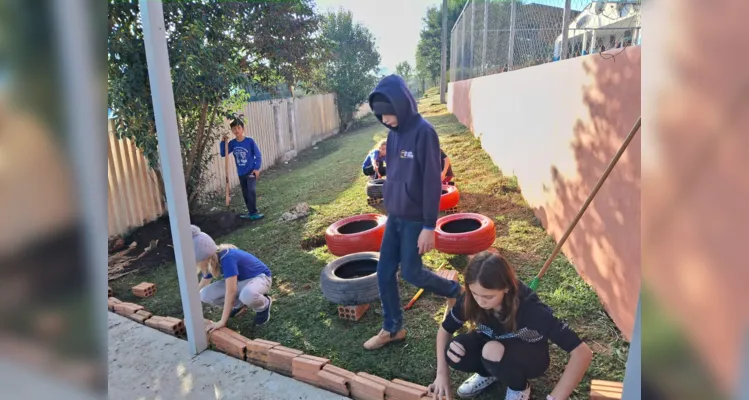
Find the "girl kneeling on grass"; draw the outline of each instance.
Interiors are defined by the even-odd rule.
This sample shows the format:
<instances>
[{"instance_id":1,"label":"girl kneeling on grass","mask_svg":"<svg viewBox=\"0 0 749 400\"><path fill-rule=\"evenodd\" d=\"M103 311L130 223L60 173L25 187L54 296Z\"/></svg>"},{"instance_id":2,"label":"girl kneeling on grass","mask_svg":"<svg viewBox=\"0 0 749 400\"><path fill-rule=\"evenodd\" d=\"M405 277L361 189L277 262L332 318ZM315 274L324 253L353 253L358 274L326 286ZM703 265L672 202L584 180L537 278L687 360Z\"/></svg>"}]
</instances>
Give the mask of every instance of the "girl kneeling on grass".
<instances>
[{"instance_id":1,"label":"girl kneeling on grass","mask_svg":"<svg viewBox=\"0 0 749 400\"><path fill-rule=\"evenodd\" d=\"M271 273L268 267L253 255L230 244L216 245L212 238L194 225L191 228L198 271L201 276L199 284L201 302L217 306L224 306L221 320L206 327L208 332L225 326L229 318L237 315L245 311L248 306L256 312L254 322L258 325L264 325L270 318L270 309L272 301L268 295L272 282ZM212 279L222 274L224 279L211 283Z\"/></svg>"},{"instance_id":2,"label":"girl kneeling on grass","mask_svg":"<svg viewBox=\"0 0 749 400\"><path fill-rule=\"evenodd\" d=\"M465 291L447 315L437 335L437 378L431 386L435 399L444 397L451 398L449 366L459 371L475 373L457 389L458 397L474 397L496 381L508 386L505 400L530 400L530 388L528 380L544 375L550 363L548 341L552 342L570 354L569 361L560 380L551 393L547 395L546 400L566 400L581 381L592 359L592 353L589 347L563 322L554 317L551 309L541 301L534 292L516 278L514 271L505 258L498 254L486 251L478 254L469 262L465 274ZM475 324L476 330L453 337L454 333L467 322Z\"/></svg>"}]
</instances>

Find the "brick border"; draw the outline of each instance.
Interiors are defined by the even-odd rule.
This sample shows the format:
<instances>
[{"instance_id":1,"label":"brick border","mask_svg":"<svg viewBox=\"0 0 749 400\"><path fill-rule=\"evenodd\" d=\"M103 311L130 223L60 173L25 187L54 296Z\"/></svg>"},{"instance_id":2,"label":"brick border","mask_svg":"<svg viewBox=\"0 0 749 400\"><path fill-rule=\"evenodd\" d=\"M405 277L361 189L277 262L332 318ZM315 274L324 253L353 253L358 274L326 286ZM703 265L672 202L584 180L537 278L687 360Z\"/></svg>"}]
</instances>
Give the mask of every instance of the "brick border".
<instances>
[{"instance_id":1,"label":"brick border","mask_svg":"<svg viewBox=\"0 0 749 400\"><path fill-rule=\"evenodd\" d=\"M261 368L281 374L330 392L357 400L432 400L427 387L399 379L389 380L363 372L354 373L331 364L329 359L305 354L300 350L283 346L279 343L257 338L252 340L228 328L224 327L213 331L208 335L209 343L218 351ZM111 295L108 299L108 309L112 312L176 337L185 337L186 333L183 321L176 318L153 315L140 305L121 301ZM620 399L622 383L592 380L590 399ZM457 271L439 271L448 279L457 279ZM213 322L205 318L205 325Z\"/></svg>"}]
</instances>

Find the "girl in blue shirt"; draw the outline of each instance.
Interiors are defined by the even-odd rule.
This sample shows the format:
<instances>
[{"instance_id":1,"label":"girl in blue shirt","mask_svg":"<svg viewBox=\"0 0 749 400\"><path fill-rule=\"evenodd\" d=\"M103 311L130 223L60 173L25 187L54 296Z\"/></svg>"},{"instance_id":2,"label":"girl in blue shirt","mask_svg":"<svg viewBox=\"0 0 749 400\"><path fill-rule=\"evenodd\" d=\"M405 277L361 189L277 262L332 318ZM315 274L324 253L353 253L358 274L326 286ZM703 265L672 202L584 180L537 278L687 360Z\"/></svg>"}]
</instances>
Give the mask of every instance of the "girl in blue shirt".
<instances>
[{"instance_id":1,"label":"girl in blue shirt","mask_svg":"<svg viewBox=\"0 0 749 400\"><path fill-rule=\"evenodd\" d=\"M362 165L363 174L373 179L378 179L384 177L386 174L385 158L386 154L386 140L382 140L367 156Z\"/></svg>"},{"instance_id":2,"label":"girl in blue shirt","mask_svg":"<svg viewBox=\"0 0 749 400\"><path fill-rule=\"evenodd\" d=\"M197 267L201 278L199 284L201 301L205 303L224 307L221 320L210 325L206 328L208 332L225 326L229 318L240 314L248 307L256 312L254 322L258 325L263 325L269 320L272 301L268 295L272 282L272 274L268 267L253 255L230 244L216 245L212 238L193 225L192 231ZM213 279L223 275L223 279L212 282Z\"/></svg>"}]
</instances>

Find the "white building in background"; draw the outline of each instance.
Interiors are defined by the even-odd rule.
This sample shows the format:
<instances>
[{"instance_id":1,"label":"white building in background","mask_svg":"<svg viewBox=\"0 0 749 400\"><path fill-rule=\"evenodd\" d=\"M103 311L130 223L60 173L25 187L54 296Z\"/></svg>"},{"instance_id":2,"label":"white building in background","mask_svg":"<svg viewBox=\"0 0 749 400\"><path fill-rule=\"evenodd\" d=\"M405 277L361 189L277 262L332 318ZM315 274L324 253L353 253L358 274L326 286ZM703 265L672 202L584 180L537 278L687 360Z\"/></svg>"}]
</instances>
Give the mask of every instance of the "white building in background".
<instances>
[{"instance_id":1,"label":"white building in background","mask_svg":"<svg viewBox=\"0 0 749 400\"><path fill-rule=\"evenodd\" d=\"M568 40L566 58L597 53L608 49L641 44L641 26L640 1L624 0L593 1L584 8L581 12L568 26ZM562 36L560 33L555 42L553 61L560 60Z\"/></svg>"}]
</instances>

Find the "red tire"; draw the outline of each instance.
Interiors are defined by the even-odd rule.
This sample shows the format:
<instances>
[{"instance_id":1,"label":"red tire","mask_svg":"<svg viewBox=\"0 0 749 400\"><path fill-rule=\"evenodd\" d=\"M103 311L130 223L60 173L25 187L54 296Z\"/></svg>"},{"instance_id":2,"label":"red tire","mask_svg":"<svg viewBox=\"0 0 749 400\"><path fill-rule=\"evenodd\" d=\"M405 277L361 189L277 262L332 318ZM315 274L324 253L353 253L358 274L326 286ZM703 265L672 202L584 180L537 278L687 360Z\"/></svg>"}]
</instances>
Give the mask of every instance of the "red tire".
<instances>
[{"instance_id":1,"label":"red tire","mask_svg":"<svg viewBox=\"0 0 749 400\"><path fill-rule=\"evenodd\" d=\"M489 249L495 241L496 237L495 225L493 221L489 218L480 214L470 213L457 213L440 218L437 222L435 232L435 248L439 251L448 254L461 254L465 255L474 254Z\"/></svg>"},{"instance_id":2,"label":"red tire","mask_svg":"<svg viewBox=\"0 0 749 400\"><path fill-rule=\"evenodd\" d=\"M440 200L439 207L439 211L444 211L456 207L459 202L459 198L460 198L458 189L454 186L450 185L442 185L442 194Z\"/></svg>"},{"instance_id":3,"label":"red tire","mask_svg":"<svg viewBox=\"0 0 749 400\"><path fill-rule=\"evenodd\" d=\"M334 223L327 228L325 235L326 243L331 253L339 257L355 253L364 252L379 252L382 240L384 234L387 217L380 214L364 214L345 218Z\"/></svg>"}]
</instances>

